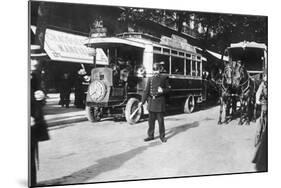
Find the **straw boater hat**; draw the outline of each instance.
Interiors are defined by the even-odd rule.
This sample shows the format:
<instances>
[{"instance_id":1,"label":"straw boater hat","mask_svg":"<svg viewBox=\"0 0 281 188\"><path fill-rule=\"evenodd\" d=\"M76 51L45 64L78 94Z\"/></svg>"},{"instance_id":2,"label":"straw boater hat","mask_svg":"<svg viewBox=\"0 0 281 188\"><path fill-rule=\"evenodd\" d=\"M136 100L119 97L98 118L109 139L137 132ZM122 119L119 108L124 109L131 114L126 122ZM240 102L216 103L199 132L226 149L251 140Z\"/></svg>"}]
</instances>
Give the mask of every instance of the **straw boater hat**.
<instances>
[{"instance_id":1,"label":"straw boater hat","mask_svg":"<svg viewBox=\"0 0 281 188\"><path fill-rule=\"evenodd\" d=\"M47 56L48 55L44 52L43 51L40 46L41 45L31 45L30 48L30 57L33 58L38 58Z\"/></svg>"}]
</instances>

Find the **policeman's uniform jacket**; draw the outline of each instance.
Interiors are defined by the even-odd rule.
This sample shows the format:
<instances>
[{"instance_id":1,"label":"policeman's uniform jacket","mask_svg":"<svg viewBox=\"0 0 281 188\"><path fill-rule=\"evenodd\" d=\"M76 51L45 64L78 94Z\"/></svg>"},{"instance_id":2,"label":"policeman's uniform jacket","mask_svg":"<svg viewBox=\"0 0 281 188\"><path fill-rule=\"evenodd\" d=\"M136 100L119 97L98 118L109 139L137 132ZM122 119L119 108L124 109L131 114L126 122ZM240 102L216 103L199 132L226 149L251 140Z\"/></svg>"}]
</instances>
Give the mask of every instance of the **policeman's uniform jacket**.
<instances>
[{"instance_id":1,"label":"policeman's uniform jacket","mask_svg":"<svg viewBox=\"0 0 281 188\"><path fill-rule=\"evenodd\" d=\"M144 92L142 98L142 104L144 104L146 100L148 103L147 110L151 112L165 112L166 110L165 105L166 103L165 98L166 94L170 91L171 86L169 85L168 76L166 76L159 74L157 74L152 77L148 78L147 84L146 84ZM164 92L158 92L158 88L161 87L163 91Z\"/></svg>"}]
</instances>

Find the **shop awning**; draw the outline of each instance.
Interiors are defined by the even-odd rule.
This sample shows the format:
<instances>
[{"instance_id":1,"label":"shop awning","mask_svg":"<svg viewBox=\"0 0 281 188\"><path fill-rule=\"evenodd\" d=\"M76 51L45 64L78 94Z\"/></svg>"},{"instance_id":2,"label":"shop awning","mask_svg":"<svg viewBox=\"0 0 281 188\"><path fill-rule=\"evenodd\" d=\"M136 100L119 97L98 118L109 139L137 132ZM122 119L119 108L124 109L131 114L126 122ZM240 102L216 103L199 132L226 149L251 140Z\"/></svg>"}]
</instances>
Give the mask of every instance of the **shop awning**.
<instances>
[{"instance_id":1,"label":"shop awning","mask_svg":"<svg viewBox=\"0 0 281 188\"><path fill-rule=\"evenodd\" d=\"M91 49L85 46L84 44L88 37L73 34L55 30L50 29L46 29L44 47L44 49L48 55L52 60L58 61L62 61L78 63L84 63L93 64L93 56L89 54L91 54ZM99 48L97 49L96 50L96 64L103 65L107 65L108 63L108 59L103 50Z\"/></svg>"},{"instance_id":2,"label":"shop awning","mask_svg":"<svg viewBox=\"0 0 281 188\"><path fill-rule=\"evenodd\" d=\"M221 60L221 54L219 54L215 52L208 50L206 50L209 54L218 59ZM224 61L229 61L229 58L225 56L223 58Z\"/></svg>"}]
</instances>

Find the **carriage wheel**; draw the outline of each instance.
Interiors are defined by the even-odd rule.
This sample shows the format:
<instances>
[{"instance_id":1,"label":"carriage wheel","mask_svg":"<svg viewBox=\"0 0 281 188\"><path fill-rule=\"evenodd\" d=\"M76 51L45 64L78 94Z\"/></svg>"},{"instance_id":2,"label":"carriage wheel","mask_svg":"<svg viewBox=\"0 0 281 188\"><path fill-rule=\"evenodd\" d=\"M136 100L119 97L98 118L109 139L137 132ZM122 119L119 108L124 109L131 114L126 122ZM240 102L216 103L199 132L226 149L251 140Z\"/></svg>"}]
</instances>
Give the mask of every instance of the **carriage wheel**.
<instances>
[{"instance_id":1,"label":"carriage wheel","mask_svg":"<svg viewBox=\"0 0 281 188\"><path fill-rule=\"evenodd\" d=\"M186 100L184 106L184 113L192 113L194 111L195 107L195 103L194 96L190 95Z\"/></svg>"},{"instance_id":2,"label":"carriage wheel","mask_svg":"<svg viewBox=\"0 0 281 188\"><path fill-rule=\"evenodd\" d=\"M91 122L101 121L100 120L101 118L101 114L99 113L99 109L92 107L86 106L85 110L87 119Z\"/></svg>"},{"instance_id":3,"label":"carriage wheel","mask_svg":"<svg viewBox=\"0 0 281 188\"><path fill-rule=\"evenodd\" d=\"M126 120L129 124L133 124L137 123L140 119L143 113L143 108L139 109L134 115L132 115L134 111L138 108L138 105L140 101L136 98L130 98L127 103L125 109L125 116Z\"/></svg>"}]
</instances>

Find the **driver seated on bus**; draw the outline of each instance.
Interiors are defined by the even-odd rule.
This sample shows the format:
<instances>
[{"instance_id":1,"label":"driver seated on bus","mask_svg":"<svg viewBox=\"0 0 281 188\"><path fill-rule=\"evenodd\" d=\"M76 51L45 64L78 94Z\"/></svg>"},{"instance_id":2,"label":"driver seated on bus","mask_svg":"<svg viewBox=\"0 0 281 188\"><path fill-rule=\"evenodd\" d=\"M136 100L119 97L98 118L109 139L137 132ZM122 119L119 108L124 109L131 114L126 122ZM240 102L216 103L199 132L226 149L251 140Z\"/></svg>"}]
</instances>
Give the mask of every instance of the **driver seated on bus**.
<instances>
[{"instance_id":1,"label":"driver seated on bus","mask_svg":"<svg viewBox=\"0 0 281 188\"><path fill-rule=\"evenodd\" d=\"M120 68L117 62L117 60L112 60L109 65L110 68L112 68L113 77L113 81L114 83L112 84L117 85L118 83L118 82L120 75Z\"/></svg>"},{"instance_id":2,"label":"driver seated on bus","mask_svg":"<svg viewBox=\"0 0 281 188\"><path fill-rule=\"evenodd\" d=\"M124 62L122 65L120 72L120 83L123 85L127 83L128 82L128 78L130 73L132 69L131 61L129 60L125 61Z\"/></svg>"}]
</instances>

